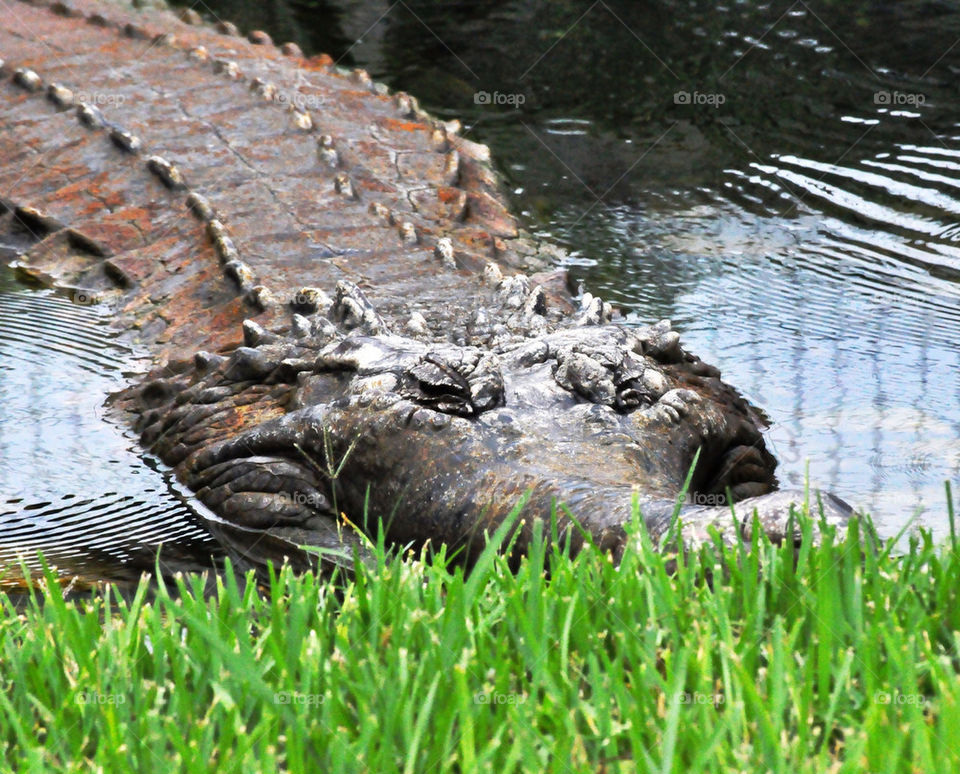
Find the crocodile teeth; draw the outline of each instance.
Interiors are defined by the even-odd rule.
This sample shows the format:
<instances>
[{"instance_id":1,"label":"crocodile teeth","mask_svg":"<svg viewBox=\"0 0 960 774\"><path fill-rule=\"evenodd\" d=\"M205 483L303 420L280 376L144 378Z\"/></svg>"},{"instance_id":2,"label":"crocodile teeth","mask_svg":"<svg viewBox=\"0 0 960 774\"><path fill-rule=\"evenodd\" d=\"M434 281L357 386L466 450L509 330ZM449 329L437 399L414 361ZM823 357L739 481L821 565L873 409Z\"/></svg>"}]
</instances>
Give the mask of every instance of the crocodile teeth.
<instances>
[{"instance_id":1,"label":"crocodile teeth","mask_svg":"<svg viewBox=\"0 0 960 774\"><path fill-rule=\"evenodd\" d=\"M339 164L339 158L337 153L335 150L324 148L320 148L318 151L318 156L321 162L323 162L327 167L336 168Z\"/></svg>"},{"instance_id":2,"label":"crocodile teeth","mask_svg":"<svg viewBox=\"0 0 960 774\"><path fill-rule=\"evenodd\" d=\"M253 78L250 83L250 90L256 93L262 97L267 101L274 101L277 97L277 89L275 85L260 78Z\"/></svg>"},{"instance_id":3,"label":"crocodile teeth","mask_svg":"<svg viewBox=\"0 0 960 774\"><path fill-rule=\"evenodd\" d=\"M260 311L263 311L272 306L276 306L276 300L272 292L265 285L257 285L250 288L245 294L244 299L250 306Z\"/></svg>"},{"instance_id":4,"label":"crocodile teeth","mask_svg":"<svg viewBox=\"0 0 960 774\"><path fill-rule=\"evenodd\" d=\"M368 212L378 217L388 224L393 225L394 219L392 214L389 208L379 202L371 202L368 208Z\"/></svg>"},{"instance_id":5,"label":"crocodile teeth","mask_svg":"<svg viewBox=\"0 0 960 774\"><path fill-rule=\"evenodd\" d=\"M447 153L450 149L450 144L446 130L444 127L440 126L433 130L431 137L431 143L434 149L438 152Z\"/></svg>"},{"instance_id":6,"label":"crocodile teeth","mask_svg":"<svg viewBox=\"0 0 960 774\"><path fill-rule=\"evenodd\" d=\"M146 40L150 39L150 34L144 27L131 23L126 23L121 30L121 34L125 37L135 40Z\"/></svg>"},{"instance_id":7,"label":"crocodile teeth","mask_svg":"<svg viewBox=\"0 0 960 774\"><path fill-rule=\"evenodd\" d=\"M227 359L220 355L212 354L205 351L199 351L194 356L194 364L197 370L202 374L218 369Z\"/></svg>"},{"instance_id":8,"label":"crocodile teeth","mask_svg":"<svg viewBox=\"0 0 960 774\"><path fill-rule=\"evenodd\" d=\"M224 265L224 273L227 277L235 282L240 289L244 289L252 287L255 280L252 270L244 263L238 260L232 260Z\"/></svg>"},{"instance_id":9,"label":"crocodile teeth","mask_svg":"<svg viewBox=\"0 0 960 774\"><path fill-rule=\"evenodd\" d=\"M449 186L456 186L459 181L460 175L460 154L455 150L451 150L446 154L443 175L445 184Z\"/></svg>"},{"instance_id":10,"label":"crocodile teeth","mask_svg":"<svg viewBox=\"0 0 960 774\"><path fill-rule=\"evenodd\" d=\"M214 247L220 261L223 266L239 259L239 253L232 239L228 235L223 235L217 237L214 241Z\"/></svg>"},{"instance_id":11,"label":"crocodile teeth","mask_svg":"<svg viewBox=\"0 0 960 774\"><path fill-rule=\"evenodd\" d=\"M193 26L199 26L203 24L203 18L197 11L191 8L182 9L178 14L178 18L186 24Z\"/></svg>"},{"instance_id":12,"label":"crocodile teeth","mask_svg":"<svg viewBox=\"0 0 960 774\"><path fill-rule=\"evenodd\" d=\"M225 225L219 219L212 219L207 222L206 229L207 233L211 240L215 242L217 240L228 236Z\"/></svg>"},{"instance_id":13,"label":"crocodile teeth","mask_svg":"<svg viewBox=\"0 0 960 774\"><path fill-rule=\"evenodd\" d=\"M351 75L351 80L355 83L362 86L370 87L373 83L369 74L366 70L358 68L354 70Z\"/></svg>"},{"instance_id":14,"label":"crocodile teeth","mask_svg":"<svg viewBox=\"0 0 960 774\"><path fill-rule=\"evenodd\" d=\"M332 309L332 315L336 321L342 322L347 329L359 328L369 334L374 335L386 332L386 326L371 303L354 283L347 281L339 281L336 288L336 297Z\"/></svg>"},{"instance_id":15,"label":"crocodile teeth","mask_svg":"<svg viewBox=\"0 0 960 774\"><path fill-rule=\"evenodd\" d=\"M291 326L291 331L294 336L299 339L307 338L311 333L311 323L307 318L300 314L295 313L292 315Z\"/></svg>"},{"instance_id":16,"label":"crocodile teeth","mask_svg":"<svg viewBox=\"0 0 960 774\"><path fill-rule=\"evenodd\" d=\"M416 117L419 107L418 101L413 97L403 92L398 92L394 97L394 105L401 116L411 118Z\"/></svg>"},{"instance_id":17,"label":"crocodile teeth","mask_svg":"<svg viewBox=\"0 0 960 774\"><path fill-rule=\"evenodd\" d=\"M269 34L262 30L254 30L249 33L247 37L248 41L255 45L272 45L273 42Z\"/></svg>"},{"instance_id":18,"label":"crocodile teeth","mask_svg":"<svg viewBox=\"0 0 960 774\"><path fill-rule=\"evenodd\" d=\"M249 347L256 347L277 341L280 337L275 334L269 333L261 326L253 320L245 319L242 324L244 340L244 344Z\"/></svg>"},{"instance_id":19,"label":"crocodile teeth","mask_svg":"<svg viewBox=\"0 0 960 774\"><path fill-rule=\"evenodd\" d=\"M295 127L304 131L311 131L314 126L313 120L310 114L307 112L296 109L292 110L292 120Z\"/></svg>"}]
</instances>

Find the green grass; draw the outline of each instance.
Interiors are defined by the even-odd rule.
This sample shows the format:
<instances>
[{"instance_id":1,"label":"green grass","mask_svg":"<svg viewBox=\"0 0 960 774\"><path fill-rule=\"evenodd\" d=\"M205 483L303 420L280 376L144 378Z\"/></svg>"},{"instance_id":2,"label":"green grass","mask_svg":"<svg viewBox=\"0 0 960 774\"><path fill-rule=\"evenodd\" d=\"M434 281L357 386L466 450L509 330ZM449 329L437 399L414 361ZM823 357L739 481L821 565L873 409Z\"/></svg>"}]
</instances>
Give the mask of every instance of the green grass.
<instances>
[{"instance_id":1,"label":"green grass","mask_svg":"<svg viewBox=\"0 0 960 774\"><path fill-rule=\"evenodd\" d=\"M540 541L515 572L491 549L467 577L442 556L426 561L392 559L378 546L376 566L360 567L354 580L336 587L309 574L297 578L284 569L264 593L228 578L206 599L199 580L188 578L154 595L144 584L128 602L109 592L81 602L65 602L49 576L33 602L19 612L7 601L0 622L0 760L20 771L334 771L338 772L603 771L943 772L960 770L960 598L960 560L953 543L937 546L927 532L913 538L900 554L876 538L868 523L855 524L814 547L806 540L798 556L761 538L740 548L709 547L685 560L658 555L640 529L619 568L592 548L573 560Z\"/></svg>"}]
</instances>

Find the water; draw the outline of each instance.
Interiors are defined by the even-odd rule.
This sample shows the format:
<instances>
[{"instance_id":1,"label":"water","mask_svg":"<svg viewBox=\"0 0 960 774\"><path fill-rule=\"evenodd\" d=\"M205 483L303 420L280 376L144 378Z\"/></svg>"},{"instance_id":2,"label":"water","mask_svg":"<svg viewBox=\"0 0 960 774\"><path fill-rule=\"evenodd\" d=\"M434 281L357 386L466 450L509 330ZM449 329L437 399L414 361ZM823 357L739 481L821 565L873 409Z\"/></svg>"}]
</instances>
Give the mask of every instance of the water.
<instances>
[{"instance_id":1,"label":"water","mask_svg":"<svg viewBox=\"0 0 960 774\"><path fill-rule=\"evenodd\" d=\"M78 305L51 292L26 289L14 283L10 270L0 268L0 565L5 583L20 577L20 561L35 570L38 550L63 574L89 580L104 577L126 579L153 568L158 544L171 547L173 566L189 555L198 567L216 549L190 503L178 493L169 470L140 452L132 434L105 420L103 403L109 393L123 387L131 373L144 363L131 350L117 343L99 309Z\"/></svg>"},{"instance_id":2,"label":"water","mask_svg":"<svg viewBox=\"0 0 960 774\"><path fill-rule=\"evenodd\" d=\"M883 533L892 535L920 509L920 522L946 533L943 479L960 480L960 252L960 138L955 86L960 57L960 9L945 2L749 3L497 0L458 2L351 0L297 3L208 1L217 15L334 57L414 94L435 113L464 120L464 134L490 144L526 228L567 246L566 267L591 290L620 305L632 322L671 318L688 348L715 365L771 417L768 441L780 460L781 484L802 487L805 476L875 514ZM52 293L24 288L0 273L0 563L40 547L62 565L92 574L144 565L144 553L163 539L194 557L212 549L193 504L179 493L168 472L138 450L134 437L103 419L103 400L142 364L112 338L96 308L78 307Z\"/></svg>"},{"instance_id":3,"label":"water","mask_svg":"<svg viewBox=\"0 0 960 774\"><path fill-rule=\"evenodd\" d=\"M766 410L773 424L766 439L779 458L781 484L802 487L807 477L874 514L884 534L893 534L914 515L941 535L947 531L944 480L960 480L960 132L955 83L960 70L960 4L949 2L646 2L635 0L571 2L344 2L276 4L276 35L331 54L341 65L367 67L375 78L416 94L435 113L464 120L466 135L490 144L528 229L568 246L567 268L589 288L621 306L633 321L672 318L687 348L722 368L725 377ZM256 28L249 4L224 1L215 12Z\"/></svg>"}]
</instances>

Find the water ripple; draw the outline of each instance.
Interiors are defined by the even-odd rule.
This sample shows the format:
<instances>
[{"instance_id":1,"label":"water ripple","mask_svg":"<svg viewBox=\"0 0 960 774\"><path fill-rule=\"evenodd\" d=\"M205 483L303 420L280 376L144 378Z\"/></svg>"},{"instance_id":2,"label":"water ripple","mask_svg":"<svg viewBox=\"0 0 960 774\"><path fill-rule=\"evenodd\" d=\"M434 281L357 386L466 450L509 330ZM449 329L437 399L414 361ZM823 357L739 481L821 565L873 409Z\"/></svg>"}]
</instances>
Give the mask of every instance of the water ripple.
<instances>
[{"instance_id":1,"label":"water ripple","mask_svg":"<svg viewBox=\"0 0 960 774\"><path fill-rule=\"evenodd\" d=\"M17 582L22 561L30 571L38 569L38 550L65 575L79 575L86 579L135 577L142 570L153 571L155 554L162 543L161 564L181 569L207 567L218 550L189 502L171 484L171 472L139 452L135 439L122 428L103 419L102 403L108 394L125 384L125 375L143 366L131 349L118 343L98 308L79 306L48 291L32 291L16 287L6 274L0 277L0 573L7 583Z\"/></svg>"}]
</instances>

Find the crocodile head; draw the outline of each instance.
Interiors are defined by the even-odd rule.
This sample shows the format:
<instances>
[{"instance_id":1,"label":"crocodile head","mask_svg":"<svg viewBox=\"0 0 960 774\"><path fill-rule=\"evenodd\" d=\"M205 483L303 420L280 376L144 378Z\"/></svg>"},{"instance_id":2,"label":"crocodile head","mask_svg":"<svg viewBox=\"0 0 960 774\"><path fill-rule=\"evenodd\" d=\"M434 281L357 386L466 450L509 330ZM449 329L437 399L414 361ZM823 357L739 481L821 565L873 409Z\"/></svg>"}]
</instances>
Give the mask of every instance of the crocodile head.
<instances>
[{"instance_id":1,"label":"crocodile head","mask_svg":"<svg viewBox=\"0 0 960 774\"><path fill-rule=\"evenodd\" d=\"M211 526L228 548L247 559L293 557L297 543L333 548L357 542L355 532L342 526L343 517L370 533L375 525L363 523L364 514L384 520L389 541L401 544L444 543L463 550L468 561L482 548L484 531L491 532L527 497L516 545L522 552L532 533L532 521L556 516L561 531L575 519L581 528L570 533L575 549L587 535L604 549L622 552L633 503L637 503L654 539L666 533L686 479L691 475L687 501L681 509L687 542L707 539L710 524L730 541L748 534L754 510L771 538L784 538L794 494L775 491L774 459L764 446L759 415L710 367L684 352L668 322L637 329L609 323L610 308L600 300L587 298L579 315L550 322L544 292L524 278L492 278L497 290L453 339L429 334L422 318L411 320L402 335L391 331L356 286L341 282L332 301L311 290L320 312L309 316L293 315L289 329L273 334L250 320L244 324L244 345L225 355L200 354L170 375L150 380L132 395L144 444L171 465L210 510ZM850 509L828 496L826 514L841 521ZM733 515L729 504L746 499Z\"/></svg>"}]
</instances>

